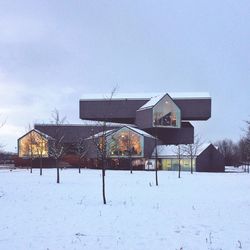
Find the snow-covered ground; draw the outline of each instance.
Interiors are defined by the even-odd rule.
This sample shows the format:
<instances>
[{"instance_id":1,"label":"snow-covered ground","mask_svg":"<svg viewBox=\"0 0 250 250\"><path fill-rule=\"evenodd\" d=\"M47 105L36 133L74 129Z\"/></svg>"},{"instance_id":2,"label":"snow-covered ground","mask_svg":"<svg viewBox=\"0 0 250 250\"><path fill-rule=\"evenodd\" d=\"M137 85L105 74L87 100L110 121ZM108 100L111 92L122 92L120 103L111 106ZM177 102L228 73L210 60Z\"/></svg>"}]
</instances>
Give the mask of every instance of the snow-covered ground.
<instances>
[{"instance_id":1,"label":"snow-covered ground","mask_svg":"<svg viewBox=\"0 0 250 250\"><path fill-rule=\"evenodd\" d=\"M101 172L96 170L85 170L80 174L75 170L61 170L61 184L56 184L56 169L44 170L44 175L40 177L37 169L31 174L26 170L15 170L11 171L2 169L0 173L0 249L20 250L35 249L51 250L72 249L96 250L105 249L138 250L136 249L197 250L208 249L212 250L250 249L250 173L193 173L182 173L181 179L177 179L177 172L159 172L159 187L154 186L154 172L135 172L131 175L128 171L107 171L106 177L108 205L102 205L101 186Z\"/></svg>"}]
</instances>

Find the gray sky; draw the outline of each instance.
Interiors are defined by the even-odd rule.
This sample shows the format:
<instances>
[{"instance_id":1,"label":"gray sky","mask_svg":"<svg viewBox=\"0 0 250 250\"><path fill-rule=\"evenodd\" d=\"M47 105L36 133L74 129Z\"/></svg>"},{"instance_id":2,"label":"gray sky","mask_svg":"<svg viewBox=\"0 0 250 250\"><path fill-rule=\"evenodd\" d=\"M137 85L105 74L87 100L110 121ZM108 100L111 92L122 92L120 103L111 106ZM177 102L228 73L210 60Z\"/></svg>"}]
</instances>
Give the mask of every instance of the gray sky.
<instances>
[{"instance_id":1,"label":"gray sky","mask_svg":"<svg viewBox=\"0 0 250 250\"><path fill-rule=\"evenodd\" d=\"M213 141L227 137L237 141L243 133L244 121L250 117L250 0L168 1L153 0L101 1L92 0L66 1L2 0L0 6L0 119L8 118L5 126L0 129L0 139L6 146L6 150L15 151L17 138L25 133L29 123L40 122L49 122L51 111L56 107L62 115L66 115L70 123L81 123L78 117L79 109L78 102L82 94L93 93L107 93L117 84L119 92L181 92L208 91L212 98L212 118L205 122L195 122L196 131L209 141Z\"/></svg>"}]
</instances>

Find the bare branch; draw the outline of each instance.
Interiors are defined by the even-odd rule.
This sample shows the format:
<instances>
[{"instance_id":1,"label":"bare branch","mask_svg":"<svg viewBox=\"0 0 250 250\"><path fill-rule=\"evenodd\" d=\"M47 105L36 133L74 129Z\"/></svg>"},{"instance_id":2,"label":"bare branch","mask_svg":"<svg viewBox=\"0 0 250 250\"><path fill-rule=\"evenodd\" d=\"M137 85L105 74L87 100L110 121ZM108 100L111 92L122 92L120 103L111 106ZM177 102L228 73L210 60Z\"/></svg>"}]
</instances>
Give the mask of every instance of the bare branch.
<instances>
[{"instance_id":1,"label":"bare branch","mask_svg":"<svg viewBox=\"0 0 250 250\"><path fill-rule=\"evenodd\" d=\"M55 108L51 113L51 119L52 117L51 123L56 125L60 125L65 124L67 119L66 116L65 116L61 118L60 115L59 110Z\"/></svg>"}]
</instances>

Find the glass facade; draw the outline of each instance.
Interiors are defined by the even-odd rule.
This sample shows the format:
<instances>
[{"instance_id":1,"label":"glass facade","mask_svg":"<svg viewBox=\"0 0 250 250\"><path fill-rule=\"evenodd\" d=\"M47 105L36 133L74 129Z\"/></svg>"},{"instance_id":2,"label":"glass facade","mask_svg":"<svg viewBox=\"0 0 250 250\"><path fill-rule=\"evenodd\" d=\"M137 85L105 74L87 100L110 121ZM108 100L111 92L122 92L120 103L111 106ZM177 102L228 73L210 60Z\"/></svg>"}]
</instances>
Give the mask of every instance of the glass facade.
<instances>
[{"instance_id":1,"label":"glass facade","mask_svg":"<svg viewBox=\"0 0 250 250\"><path fill-rule=\"evenodd\" d=\"M181 117L180 110L178 107L168 95L167 95L161 99L153 108L153 126L156 127L173 127L180 128L181 124Z\"/></svg>"},{"instance_id":2,"label":"glass facade","mask_svg":"<svg viewBox=\"0 0 250 250\"><path fill-rule=\"evenodd\" d=\"M179 160L177 159L162 159L162 169L165 170L172 170L177 171L179 168ZM191 169L191 159L189 159L185 158L187 159L182 159L180 160L181 168L182 171L190 171ZM193 169L195 172L195 159L193 159Z\"/></svg>"},{"instance_id":3,"label":"glass facade","mask_svg":"<svg viewBox=\"0 0 250 250\"><path fill-rule=\"evenodd\" d=\"M112 134L107 137L107 156L110 157L143 157L144 140L143 136L139 134L128 128L125 127Z\"/></svg>"},{"instance_id":4,"label":"glass facade","mask_svg":"<svg viewBox=\"0 0 250 250\"><path fill-rule=\"evenodd\" d=\"M48 157L48 140L43 136L37 132L33 130L19 140L18 151L19 157Z\"/></svg>"}]
</instances>

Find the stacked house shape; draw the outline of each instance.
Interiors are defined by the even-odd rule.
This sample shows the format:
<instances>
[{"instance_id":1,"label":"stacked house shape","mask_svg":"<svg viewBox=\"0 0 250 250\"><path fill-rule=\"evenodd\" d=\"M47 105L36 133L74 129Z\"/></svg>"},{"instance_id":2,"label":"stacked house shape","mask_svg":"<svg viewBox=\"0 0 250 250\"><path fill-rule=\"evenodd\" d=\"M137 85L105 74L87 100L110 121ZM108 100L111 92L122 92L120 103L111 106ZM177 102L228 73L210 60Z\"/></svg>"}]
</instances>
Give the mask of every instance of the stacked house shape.
<instances>
[{"instance_id":1,"label":"stacked house shape","mask_svg":"<svg viewBox=\"0 0 250 250\"><path fill-rule=\"evenodd\" d=\"M194 142L194 128L190 121L203 121L208 120L211 116L211 97L206 93L159 93L155 94L134 94L114 95L112 98L94 95L84 96L79 102L79 117L83 120L83 124L73 125L75 124L59 125L64 134L64 143L68 145L74 145L79 138L84 139L89 142L89 149L86 156L90 159L98 158L98 146L92 138L98 138L97 142L104 137L107 142L107 158L113 161L119 162L119 168L127 168L127 159L132 157L137 167L144 170L145 161L151 157L156 145L167 145L190 144ZM35 124L35 129L53 138L57 126L50 124Z\"/></svg>"}]
</instances>

